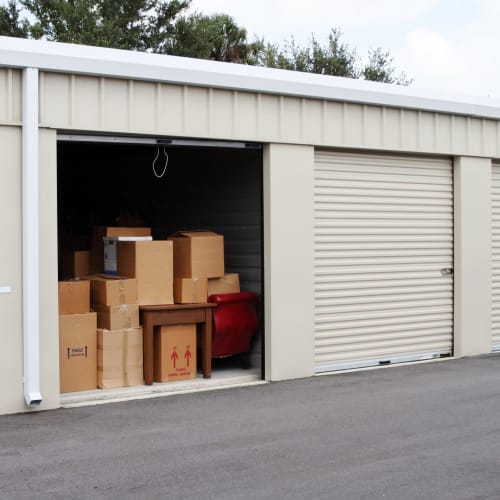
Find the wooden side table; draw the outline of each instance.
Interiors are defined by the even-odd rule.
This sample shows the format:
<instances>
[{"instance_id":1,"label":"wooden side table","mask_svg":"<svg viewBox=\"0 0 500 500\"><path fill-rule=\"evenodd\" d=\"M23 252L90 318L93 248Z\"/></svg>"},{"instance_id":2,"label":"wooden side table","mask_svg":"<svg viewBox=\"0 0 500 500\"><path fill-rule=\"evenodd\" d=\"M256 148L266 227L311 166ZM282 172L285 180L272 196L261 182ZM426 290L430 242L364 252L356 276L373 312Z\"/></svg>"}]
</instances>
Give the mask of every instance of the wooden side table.
<instances>
[{"instance_id":1,"label":"wooden side table","mask_svg":"<svg viewBox=\"0 0 500 500\"><path fill-rule=\"evenodd\" d=\"M149 385L153 384L154 342L154 326L185 324L193 323L197 324L197 331L201 343L202 357L202 372L204 378L211 378L212 332L212 308L217 306L213 303L202 303L200 304L180 304L158 305L144 305L140 306L140 311L141 323L143 327L143 367L145 384Z\"/></svg>"}]
</instances>

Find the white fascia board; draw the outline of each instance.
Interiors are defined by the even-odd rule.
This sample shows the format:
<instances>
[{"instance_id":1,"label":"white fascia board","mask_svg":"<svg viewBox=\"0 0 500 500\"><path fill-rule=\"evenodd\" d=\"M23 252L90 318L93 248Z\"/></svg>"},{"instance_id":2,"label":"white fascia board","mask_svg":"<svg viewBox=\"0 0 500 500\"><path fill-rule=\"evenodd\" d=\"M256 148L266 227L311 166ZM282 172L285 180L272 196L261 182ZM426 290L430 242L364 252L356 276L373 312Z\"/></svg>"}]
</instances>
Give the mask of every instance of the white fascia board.
<instances>
[{"instance_id":1,"label":"white fascia board","mask_svg":"<svg viewBox=\"0 0 500 500\"><path fill-rule=\"evenodd\" d=\"M293 96L439 112L496 119L500 119L500 100L420 89L413 87L291 71L148 53L35 40L0 37L0 66L17 68L34 67L42 71L49 71L160 82Z\"/></svg>"}]
</instances>

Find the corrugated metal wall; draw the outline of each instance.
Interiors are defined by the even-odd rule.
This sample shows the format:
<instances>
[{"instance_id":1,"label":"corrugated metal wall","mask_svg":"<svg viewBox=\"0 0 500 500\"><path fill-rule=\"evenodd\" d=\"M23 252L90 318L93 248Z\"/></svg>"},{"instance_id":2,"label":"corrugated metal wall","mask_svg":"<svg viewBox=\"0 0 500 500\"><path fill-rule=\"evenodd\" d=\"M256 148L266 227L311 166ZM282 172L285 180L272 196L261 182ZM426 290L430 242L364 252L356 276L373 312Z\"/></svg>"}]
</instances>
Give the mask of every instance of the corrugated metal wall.
<instances>
[{"instance_id":1,"label":"corrugated metal wall","mask_svg":"<svg viewBox=\"0 0 500 500\"><path fill-rule=\"evenodd\" d=\"M451 164L450 160L316 152L315 176L315 365L318 372L352 367L375 365L381 362L427 358L451 353L453 326L453 188Z\"/></svg>"},{"instance_id":2,"label":"corrugated metal wall","mask_svg":"<svg viewBox=\"0 0 500 500\"><path fill-rule=\"evenodd\" d=\"M22 93L21 84L21 74L20 70L0 68L0 124L9 125L21 125L21 97Z\"/></svg>"},{"instance_id":3,"label":"corrugated metal wall","mask_svg":"<svg viewBox=\"0 0 500 500\"><path fill-rule=\"evenodd\" d=\"M219 138L264 142L311 144L318 146L373 149L422 153L500 157L500 124L494 120L413 110L319 100L315 99L158 83L50 73L41 73L40 82L40 125L58 129L157 134L190 137Z\"/></svg>"},{"instance_id":4,"label":"corrugated metal wall","mask_svg":"<svg viewBox=\"0 0 500 500\"><path fill-rule=\"evenodd\" d=\"M500 351L500 164L492 164L492 171L492 233L491 237L492 241L492 330L492 345L494 351Z\"/></svg>"}]
</instances>

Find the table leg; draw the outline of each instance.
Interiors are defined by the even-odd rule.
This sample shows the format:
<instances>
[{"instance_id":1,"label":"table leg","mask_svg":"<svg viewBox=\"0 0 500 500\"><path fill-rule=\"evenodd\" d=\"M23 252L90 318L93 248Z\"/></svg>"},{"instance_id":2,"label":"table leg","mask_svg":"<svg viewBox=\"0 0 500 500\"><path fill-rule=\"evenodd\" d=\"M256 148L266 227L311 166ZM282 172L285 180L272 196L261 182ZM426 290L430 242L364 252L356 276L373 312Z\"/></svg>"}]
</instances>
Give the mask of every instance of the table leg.
<instances>
[{"instance_id":1,"label":"table leg","mask_svg":"<svg viewBox=\"0 0 500 500\"><path fill-rule=\"evenodd\" d=\"M146 311L143 315L143 366L144 380L146 385L153 385L153 342L154 326L153 322L149 316Z\"/></svg>"},{"instance_id":2,"label":"table leg","mask_svg":"<svg viewBox=\"0 0 500 500\"><path fill-rule=\"evenodd\" d=\"M204 378L211 378L212 364L211 360L212 358L212 309L207 307L206 312L205 323L201 325L202 327L202 372Z\"/></svg>"}]
</instances>

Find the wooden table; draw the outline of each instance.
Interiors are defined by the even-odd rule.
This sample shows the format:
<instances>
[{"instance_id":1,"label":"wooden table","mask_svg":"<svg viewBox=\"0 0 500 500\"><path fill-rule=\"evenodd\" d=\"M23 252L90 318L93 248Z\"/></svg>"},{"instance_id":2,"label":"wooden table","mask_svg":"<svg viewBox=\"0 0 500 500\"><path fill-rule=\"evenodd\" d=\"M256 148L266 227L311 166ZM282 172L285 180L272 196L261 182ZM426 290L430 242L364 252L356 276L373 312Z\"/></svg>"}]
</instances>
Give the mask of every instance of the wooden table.
<instances>
[{"instance_id":1,"label":"wooden table","mask_svg":"<svg viewBox=\"0 0 500 500\"><path fill-rule=\"evenodd\" d=\"M212 330L212 308L217 305L213 303L202 303L200 304L180 304L158 305L141 305L139 309L140 311L141 323L143 327L143 365L145 384L150 386L153 382L154 346L154 327L166 325L188 324L193 323L197 324L197 331L200 340L202 353L202 372L204 378L211 378Z\"/></svg>"}]
</instances>

